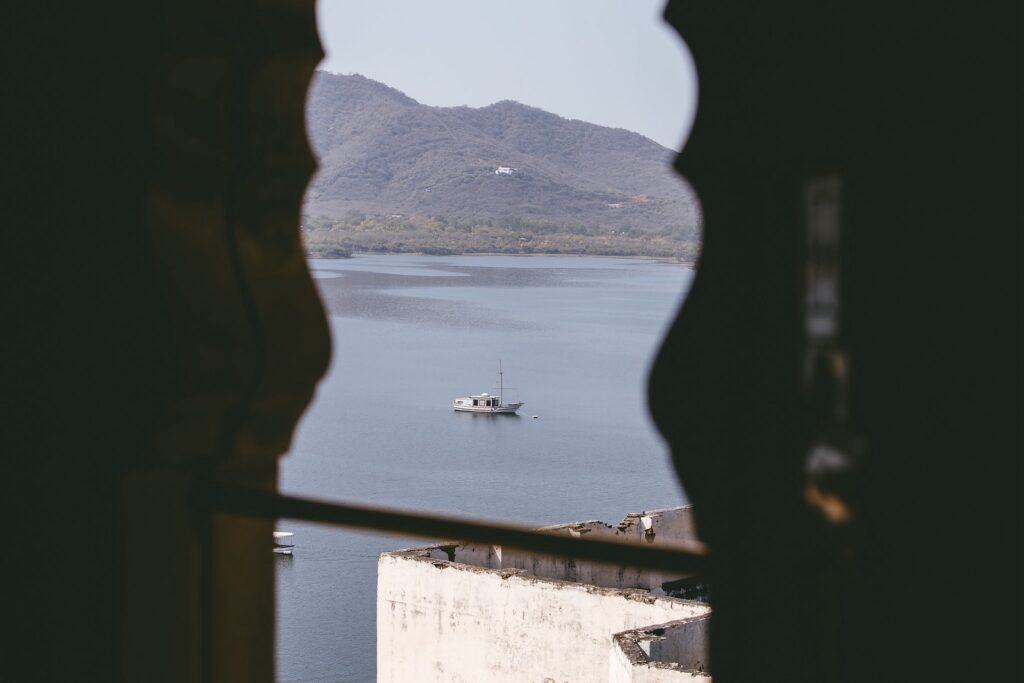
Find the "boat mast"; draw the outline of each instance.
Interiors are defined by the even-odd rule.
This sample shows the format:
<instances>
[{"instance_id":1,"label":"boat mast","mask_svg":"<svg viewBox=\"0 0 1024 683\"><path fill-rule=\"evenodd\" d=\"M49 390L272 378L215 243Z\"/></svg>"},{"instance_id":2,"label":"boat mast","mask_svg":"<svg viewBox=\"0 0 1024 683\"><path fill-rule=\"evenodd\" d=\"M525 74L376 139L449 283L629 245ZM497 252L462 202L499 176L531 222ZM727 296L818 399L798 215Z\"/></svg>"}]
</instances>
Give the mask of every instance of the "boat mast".
<instances>
[{"instance_id":1,"label":"boat mast","mask_svg":"<svg viewBox=\"0 0 1024 683\"><path fill-rule=\"evenodd\" d=\"M499 358L499 406L503 405L503 374L501 362Z\"/></svg>"}]
</instances>

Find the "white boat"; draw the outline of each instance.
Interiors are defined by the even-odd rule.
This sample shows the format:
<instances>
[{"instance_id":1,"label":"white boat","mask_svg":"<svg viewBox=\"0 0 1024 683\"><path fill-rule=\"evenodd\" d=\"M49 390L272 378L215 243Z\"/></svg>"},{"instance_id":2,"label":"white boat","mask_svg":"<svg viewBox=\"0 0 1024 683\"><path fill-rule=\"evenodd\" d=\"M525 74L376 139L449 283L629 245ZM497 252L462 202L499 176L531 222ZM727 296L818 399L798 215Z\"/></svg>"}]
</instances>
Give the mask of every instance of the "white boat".
<instances>
[{"instance_id":1,"label":"white boat","mask_svg":"<svg viewBox=\"0 0 1024 683\"><path fill-rule=\"evenodd\" d=\"M520 401L506 404L503 400L503 373L500 359L499 362L499 394L496 396L486 393L457 398L453 402L453 410L460 412L495 414L514 414L524 403Z\"/></svg>"},{"instance_id":2,"label":"white boat","mask_svg":"<svg viewBox=\"0 0 1024 683\"><path fill-rule=\"evenodd\" d=\"M274 531L273 534L273 539L274 543L273 550L274 553L291 555L294 545L290 539L294 534L292 532Z\"/></svg>"}]
</instances>

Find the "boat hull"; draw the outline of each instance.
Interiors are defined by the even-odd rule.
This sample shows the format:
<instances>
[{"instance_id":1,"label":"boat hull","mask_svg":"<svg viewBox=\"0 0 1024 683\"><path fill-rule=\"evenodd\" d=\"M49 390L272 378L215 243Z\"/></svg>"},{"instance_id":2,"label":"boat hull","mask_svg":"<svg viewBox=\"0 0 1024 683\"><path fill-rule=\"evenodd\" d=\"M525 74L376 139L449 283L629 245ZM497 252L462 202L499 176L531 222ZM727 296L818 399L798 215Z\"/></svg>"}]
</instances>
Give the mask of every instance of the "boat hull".
<instances>
[{"instance_id":1,"label":"boat hull","mask_svg":"<svg viewBox=\"0 0 1024 683\"><path fill-rule=\"evenodd\" d=\"M453 404L453 410L457 412L464 412L490 414L514 414L523 404L522 402L497 406L481 406L461 405L457 403Z\"/></svg>"}]
</instances>

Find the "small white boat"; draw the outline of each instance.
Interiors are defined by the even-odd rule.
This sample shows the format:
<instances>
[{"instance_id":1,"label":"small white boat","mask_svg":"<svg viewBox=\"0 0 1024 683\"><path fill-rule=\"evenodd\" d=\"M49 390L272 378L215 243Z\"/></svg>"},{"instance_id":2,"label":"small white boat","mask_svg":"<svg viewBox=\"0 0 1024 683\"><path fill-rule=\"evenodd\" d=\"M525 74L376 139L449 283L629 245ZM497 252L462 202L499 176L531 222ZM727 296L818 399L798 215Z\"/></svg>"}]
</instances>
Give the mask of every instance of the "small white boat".
<instances>
[{"instance_id":1,"label":"small white boat","mask_svg":"<svg viewBox=\"0 0 1024 683\"><path fill-rule=\"evenodd\" d=\"M500 360L499 363L499 394L496 396L486 393L457 398L453 402L453 409L458 412L465 412L495 414L514 414L525 403L520 401L506 404L503 400L503 373Z\"/></svg>"},{"instance_id":2,"label":"small white boat","mask_svg":"<svg viewBox=\"0 0 1024 683\"><path fill-rule=\"evenodd\" d=\"M273 553L291 555L294 544L289 540L294 534L291 532L273 531L273 539L274 543L273 548Z\"/></svg>"}]
</instances>

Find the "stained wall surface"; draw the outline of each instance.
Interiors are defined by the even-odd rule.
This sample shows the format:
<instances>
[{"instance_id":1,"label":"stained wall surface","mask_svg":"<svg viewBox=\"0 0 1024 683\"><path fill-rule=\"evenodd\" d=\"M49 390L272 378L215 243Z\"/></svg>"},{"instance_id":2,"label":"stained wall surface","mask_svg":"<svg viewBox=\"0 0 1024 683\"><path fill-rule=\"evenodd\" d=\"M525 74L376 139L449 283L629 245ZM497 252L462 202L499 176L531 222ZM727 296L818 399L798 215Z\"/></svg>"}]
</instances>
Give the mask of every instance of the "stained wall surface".
<instances>
[{"instance_id":1,"label":"stained wall surface","mask_svg":"<svg viewBox=\"0 0 1024 683\"><path fill-rule=\"evenodd\" d=\"M378 566L377 651L378 683L483 681L522 683L526 681L597 683L608 680L614 633L709 613L710 609L706 604L654 595L644 590L603 588L585 584L529 576L516 569L489 569L432 558L429 549L382 554Z\"/></svg>"}]
</instances>

